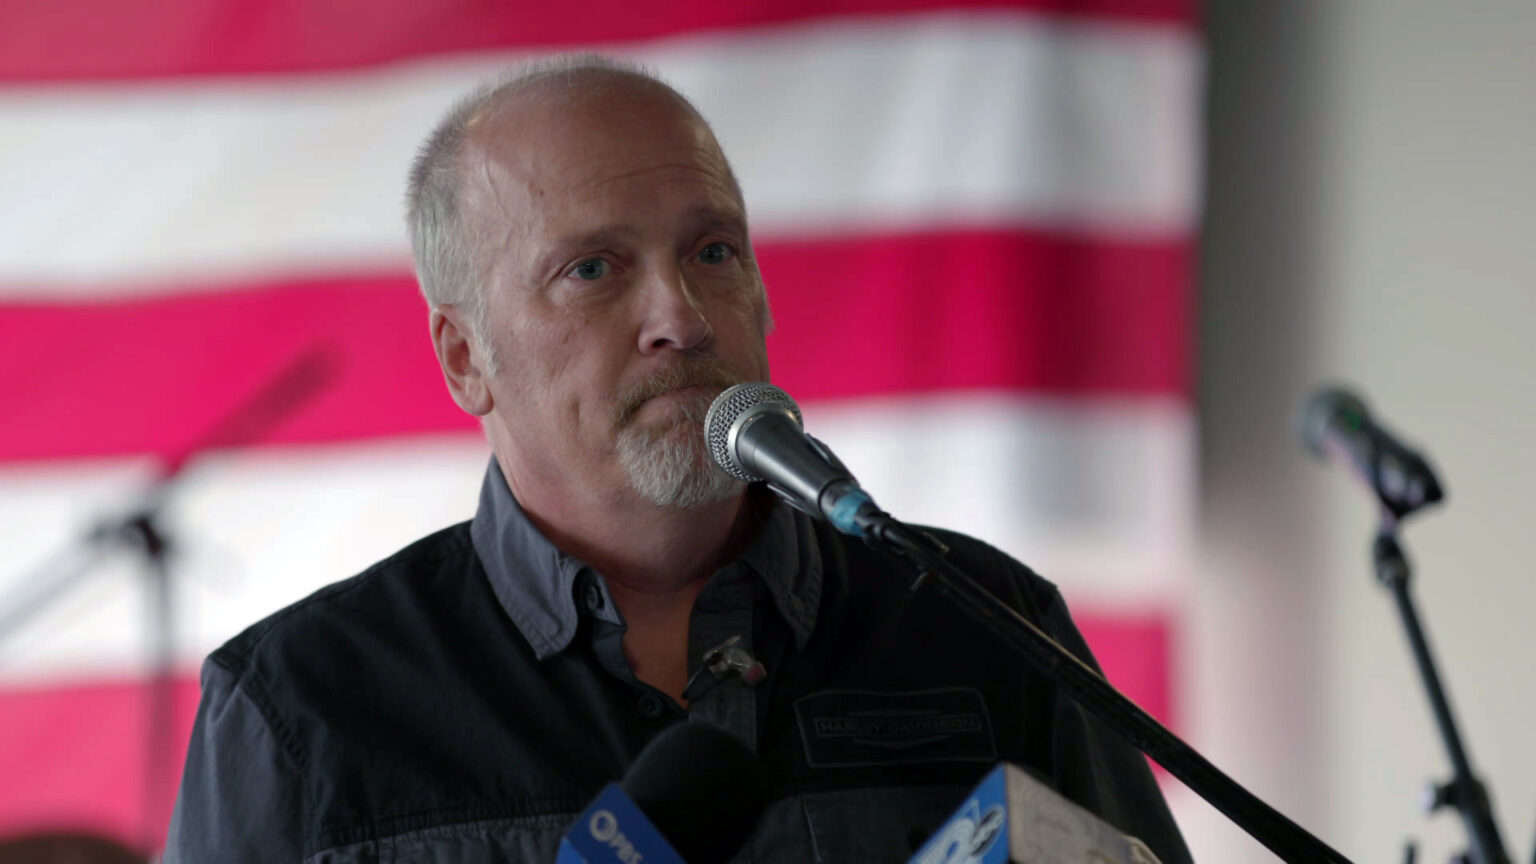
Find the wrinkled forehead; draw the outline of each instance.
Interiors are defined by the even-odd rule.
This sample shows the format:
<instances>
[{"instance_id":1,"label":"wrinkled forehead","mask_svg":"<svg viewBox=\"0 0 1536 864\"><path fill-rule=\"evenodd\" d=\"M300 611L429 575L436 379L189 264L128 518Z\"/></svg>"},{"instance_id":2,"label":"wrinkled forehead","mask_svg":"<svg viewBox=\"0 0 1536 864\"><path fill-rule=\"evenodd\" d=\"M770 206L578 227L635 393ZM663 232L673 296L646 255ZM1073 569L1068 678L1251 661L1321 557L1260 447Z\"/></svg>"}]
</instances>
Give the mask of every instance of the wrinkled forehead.
<instances>
[{"instance_id":1,"label":"wrinkled forehead","mask_svg":"<svg viewBox=\"0 0 1536 864\"><path fill-rule=\"evenodd\" d=\"M494 101L470 122L465 167L471 174L468 185L495 188L517 187L535 197L562 189L573 189L661 166L684 166L716 176L730 187L731 196L741 205L728 162L708 125L685 101L664 86L644 79L617 77L577 87L563 81L532 85Z\"/></svg>"}]
</instances>

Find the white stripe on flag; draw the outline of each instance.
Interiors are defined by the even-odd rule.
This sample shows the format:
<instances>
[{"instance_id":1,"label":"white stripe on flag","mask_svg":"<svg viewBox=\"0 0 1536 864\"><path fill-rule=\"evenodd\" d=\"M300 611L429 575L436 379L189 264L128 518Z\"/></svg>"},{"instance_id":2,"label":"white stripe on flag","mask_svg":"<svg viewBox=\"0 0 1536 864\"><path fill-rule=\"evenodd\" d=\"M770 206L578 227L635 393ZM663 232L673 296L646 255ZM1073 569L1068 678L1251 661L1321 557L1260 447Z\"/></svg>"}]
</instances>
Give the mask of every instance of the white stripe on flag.
<instances>
[{"instance_id":1,"label":"white stripe on flag","mask_svg":"<svg viewBox=\"0 0 1536 864\"><path fill-rule=\"evenodd\" d=\"M885 231L915 227L1027 224L1086 234L1183 236L1194 214L1199 49L1184 29L988 11L834 21L609 47L657 67L695 99L714 124L741 176L758 236ZM408 254L401 215L404 178L415 144L448 105L472 86L527 55L497 52L337 75L0 89L0 296L25 297L164 289L166 281L209 285L261 274L330 273L404 264Z\"/></svg>"},{"instance_id":2,"label":"white stripe on flag","mask_svg":"<svg viewBox=\"0 0 1536 864\"><path fill-rule=\"evenodd\" d=\"M881 506L905 521L959 530L989 542L1058 584L1071 602L1100 609L1139 606L1176 600L1192 530L1195 477L1194 424L1183 399L1026 398L997 394L958 393L923 397L816 402L804 408L808 431L829 444Z\"/></svg>"},{"instance_id":3,"label":"white stripe on flag","mask_svg":"<svg viewBox=\"0 0 1536 864\"><path fill-rule=\"evenodd\" d=\"M1192 478L1190 421L1181 406L1148 401L1075 403L976 395L807 405L807 426L835 449L885 507L905 519L966 531L992 542L1058 583L1075 609L1155 608L1175 598ZM246 626L331 581L349 576L425 534L472 515L488 450L476 436L261 451L208 458L187 475L166 516L178 549L180 661L189 665ZM143 594L131 556L118 553L81 585L0 645L0 682L132 673L143 668ZM0 597L14 596L26 562L40 562L105 510L127 507L150 466L144 461L107 460L53 467L0 466L0 524L28 543L14 545L0 583Z\"/></svg>"}]
</instances>

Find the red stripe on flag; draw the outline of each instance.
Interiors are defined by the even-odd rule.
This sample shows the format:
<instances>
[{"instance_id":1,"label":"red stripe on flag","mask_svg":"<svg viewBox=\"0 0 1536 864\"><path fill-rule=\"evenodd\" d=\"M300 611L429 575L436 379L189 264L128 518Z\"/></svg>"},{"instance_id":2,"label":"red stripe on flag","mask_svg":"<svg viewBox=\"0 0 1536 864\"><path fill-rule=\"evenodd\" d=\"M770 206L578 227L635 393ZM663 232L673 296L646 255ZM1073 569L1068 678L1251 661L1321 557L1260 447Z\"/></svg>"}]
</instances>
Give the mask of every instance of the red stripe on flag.
<instances>
[{"instance_id":1,"label":"red stripe on flag","mask_svg":"<svg viewBox=\"0 0 1536 864\"><path fill-rule=\"evenodd\" d=\"M0 36L0 81L46 81L262 74L335 70L441 53L517 48L549 49L650 39L680 33L775 25L820 18L943 11L1018 9L1040 13L1157 24L1191 25L1196 19L1196 0L783 0L719 3L697 0L664 4L623 3L610 0L565 0L557 12L494 0L457 0L427 4L414 0L168 0L150 3L113 0L22 0L21 7L8 6Z\"/></svg>"},{"instance_id":2,"label":"red stripe on flag","mask_svg":"<svg viewBox=\"0 0 1536 864\"><path fill-rule=\"evenodd\" d=\"M1165 616L1148 613L1111 613L1088 610L1074 619L1108 680L1140 707L1170 728L1175 726L1170 670L1175 668L1172 653L1172 624Z\"/></svg>"},{"instance_id":3,"label":"red stripe on flag","mask_svg":"<svg viewBox=\"0 0 1536 864\"><path fill-rule=\"evenodd\" d=\"M381 274L84 303L0 305L0 417L0 461L149 452L173 457L200 442L221 446L342 441L477 429L449 399L428 340L426 310L408 274ZM973 231L763 244L758 252L779 327L768 340L775 383L806 400L973 389L1072 394L1184 394L1187 389L1189 244L1108 242L1021 232ZM216 422L261 393L257 408L216 429Z\"/></svg>"},{"instance_id":4,"label":"red stripe on flag","mask_svg":"<svg viewBox=\"0 0 1536 864\"><path fill-rule=\"evenodd\" d=\"M1186 241L1138 243L1036 233L979 231L847 238L774 244L758 253L778 328L769 340L774 380L798 398L810 399L967 389L994 389L1071 394L1182 394L1188 390L1189 246Z\"/></svg>"},{"instance_id":5,"label":"red stripe on flag","mask_svg":"<svg viewBox=\"0 0 1536 864\"><path fill-rule=\"evenodd\" d=\"M140 802L144 787L146 717L149 701L147 686L138 683L108 682L57 687L0 689L0 741L25 743L0 752L0 834L49 828L83 829L138 843L144 818ZM1145 709L1169 723L1169 624L1160 617L1121 615L1098 617L1091 614L1077 618L1079 625L1112 681ZM176 681L176 707L171 758L159 768L163 776L179 779L196 702L198 682L192 675ZM156 809L149 833L161 838L169 817L169 802Z\"/></svg>"},{"instance_id":6,"label":"red stripe on flag","mask_svg":"<svg viewBox=\"0 0 1536 864\"><path fill-rule=\"evenodd\" d=\"M107 836L139 848L161 848L181 772L199 693L199 682L193 675L173 681L172 729L165 735L163 761L155 766L158 788L154 804L144 807L151 688L140 682L109 682L0 690L0 741L8 742L0 757L0 833L63 829Z\"/></svg>"}]
</instances>

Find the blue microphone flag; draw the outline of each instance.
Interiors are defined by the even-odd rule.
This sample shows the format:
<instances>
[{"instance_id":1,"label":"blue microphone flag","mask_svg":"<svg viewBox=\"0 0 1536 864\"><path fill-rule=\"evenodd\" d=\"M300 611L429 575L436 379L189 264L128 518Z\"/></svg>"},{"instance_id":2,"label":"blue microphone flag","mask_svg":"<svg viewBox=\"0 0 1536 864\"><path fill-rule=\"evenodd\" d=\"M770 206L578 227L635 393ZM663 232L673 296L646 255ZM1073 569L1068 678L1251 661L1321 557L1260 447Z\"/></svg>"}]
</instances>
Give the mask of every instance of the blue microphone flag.
<instances>
[{"instance_id":1,"label":"blue microphone flag","mask_svg":"<svg viewBox=\"0 0 1536 864\"><path fill-rule=\"evenodd\" d=\"M576 821L561 842L556 864L684 864L680 856L645 815L625 793L619 783L610 783Z\"/></svg>"},{"instance_id":2,"label":"blue microphone flag","mask_svg":"<svg viewBox=\"0 0 1536 864\"><path fill-rule=\"evenodd\" d=\"M907 864L1079 864L1090 861L1106 864L1157 864L1157 859L1140 841L1124 835L1097 816L1065 798L1021 768L1003 762L991 771L951 817L910 860Z\"/></svg>"}]
</instances>

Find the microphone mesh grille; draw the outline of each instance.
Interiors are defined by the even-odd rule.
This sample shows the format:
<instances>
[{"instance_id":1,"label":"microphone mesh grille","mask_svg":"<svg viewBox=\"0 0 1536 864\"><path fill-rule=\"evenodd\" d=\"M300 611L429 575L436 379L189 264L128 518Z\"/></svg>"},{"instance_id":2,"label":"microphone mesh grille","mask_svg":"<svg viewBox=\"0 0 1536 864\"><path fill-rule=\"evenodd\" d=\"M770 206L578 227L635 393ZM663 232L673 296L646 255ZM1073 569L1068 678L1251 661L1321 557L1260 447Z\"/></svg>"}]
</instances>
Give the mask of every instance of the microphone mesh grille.
<instances>
[{"instance_id":1,"label":"microphone mesh grille","mask_svg":"<svg viewBox=\"0 0 1536 864\"><path fill-rule=\"evenodd\" d=\"M736 385L722 392L712 404L706 416L705 427L706 443L716 464L733 477L749 482L754 482L764 479L742 467L731 447L731 429L742 415L760 405L769 405L788 409L799 423L803 423L801 412L792 398L780 388L765 382L750 382Z\"/></svg>"}]
</instances>

